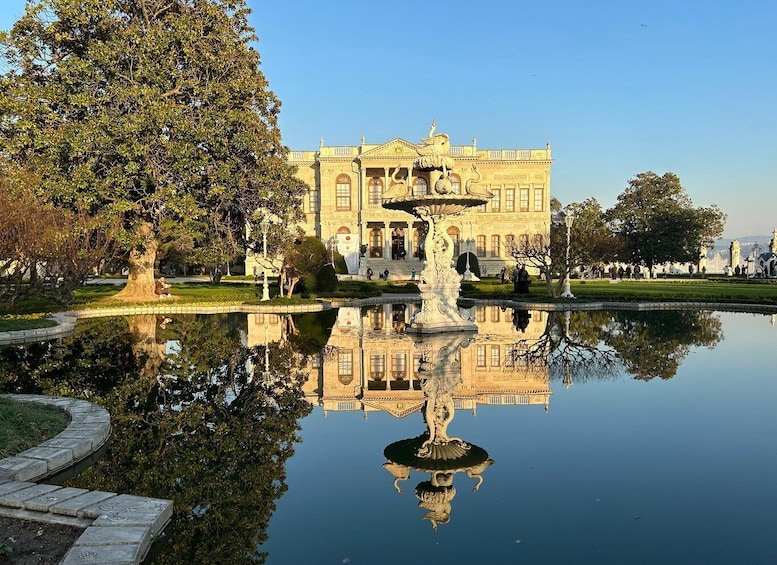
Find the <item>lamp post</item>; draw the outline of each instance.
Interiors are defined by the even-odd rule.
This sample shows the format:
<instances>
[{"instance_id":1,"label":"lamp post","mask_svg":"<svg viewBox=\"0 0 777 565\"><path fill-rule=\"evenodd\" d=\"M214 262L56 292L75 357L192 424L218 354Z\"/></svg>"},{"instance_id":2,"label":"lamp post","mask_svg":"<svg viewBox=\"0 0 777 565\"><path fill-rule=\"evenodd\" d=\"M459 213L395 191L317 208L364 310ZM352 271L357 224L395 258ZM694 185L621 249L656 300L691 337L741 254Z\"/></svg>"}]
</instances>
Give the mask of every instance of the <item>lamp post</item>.
<instances>
[{"instance_id":1,"label":"lamp post","mask_svg":"<svg viewBox=\"0 0 777 565\"><path fill-rule=\"evenodd\" d=\"M267 234L270 223L269 213L265 210L262 215L260 222L261 230L262 228L263 244L263 291L261 300L266 301L270 300L269 291L267 271Z\"/></svg>"},{"instance_id":2,"label":"lamp post","mask_svg":"<svg viewBox=\"0 0 777 565\"><path fill-rule=\"evenodd\" d=\"M570 286L570 254L571 230L574 220L574 215L571 213L565 213L565 222L567 230L566 262L566 274L564 282L564 290L560 297L569 298L575 298L571 291Z\"/></svg>"}]
</instances>

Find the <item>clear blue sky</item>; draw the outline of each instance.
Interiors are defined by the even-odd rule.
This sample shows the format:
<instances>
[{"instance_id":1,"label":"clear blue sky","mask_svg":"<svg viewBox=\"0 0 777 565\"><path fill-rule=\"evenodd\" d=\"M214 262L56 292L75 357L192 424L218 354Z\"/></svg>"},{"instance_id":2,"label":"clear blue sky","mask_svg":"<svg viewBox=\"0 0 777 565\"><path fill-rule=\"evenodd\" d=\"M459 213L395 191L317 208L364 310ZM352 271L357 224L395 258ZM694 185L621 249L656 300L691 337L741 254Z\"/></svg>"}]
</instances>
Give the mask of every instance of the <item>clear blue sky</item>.
<instances>
[{"instance_id":1,"label":"clear blue sky","mask_svg":"<svg viewBox=\"0 0 777 565\"><path fill-rule=\"evenodd\" d=\"M453 144L469 144L475 136L480 148L541 148L550 140L554 158L552 193L565 204L594 196L606 208L612 206L633 175L646 171L676 173L696 206L719 205L728 216L724 236L770 235L777 222L777 8L776 0L652 0L646 3L627 0L493 0L486 2L428 0L381 2L342 0L247 0L258 36L263 70L283 105L280 122L285 144L294 149L315 150L322 136L327 144L357 145L363 135L369 143L381 143L399 136L418 143L434 117L440 131L449 133ZM0 28L7 29L23 10L24 0L2 0Z\"/></svg>"}]
</instances>

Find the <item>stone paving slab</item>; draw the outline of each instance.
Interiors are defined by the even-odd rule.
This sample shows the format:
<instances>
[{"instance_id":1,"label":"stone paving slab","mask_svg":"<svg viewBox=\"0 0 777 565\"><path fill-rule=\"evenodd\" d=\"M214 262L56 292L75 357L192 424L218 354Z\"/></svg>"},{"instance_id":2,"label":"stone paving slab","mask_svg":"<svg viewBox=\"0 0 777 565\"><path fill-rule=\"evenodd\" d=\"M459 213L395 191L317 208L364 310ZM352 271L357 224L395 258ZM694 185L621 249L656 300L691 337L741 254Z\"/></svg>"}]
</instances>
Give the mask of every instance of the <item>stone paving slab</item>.
<instances>
[{"instance_id":1,"label":"stone paving slab","mask_svg":"<svg viewBox=\"0 0 777 565\"><path fill-rule=\"evenodd\" d=\"M49 474L60 470L71 465L74 463L72 451L67 449L44 447L39 447L32 448L20 453L18 456L31 459L38 459L46 462Z\"/></svg>"},{"instance_id":2,"label":"stone paving slab","mask_svg":"<svg viewBox=\"0 0 777 565\"><path fill-rule=\"evenodd\" d=\"M22 505L24 509L45 512L49 512L54 505L88 492L86 489L74 488L59 488L59 489L31 499L25 500Z\"/></svg>"},{"instance_id":3,"label":"stone paving slab","mask_svg":"<svg viewBox=\"0 0 777 565\"><path fill-rule=\"evenodd\" d=\"M51 448L66 449L71 452L74 461L78 461L89 455L93 450L92 440L82 437L76 438L58 437L56 437L45 441L37 447L44 448Z\"/></svg>"},{"instance_id":4,"label":"stone paving slab","mask_svg":"<svg viewBox=\"0 0 777 565\"><path fill-rule=\"evenodd\" d=\"M0 496L10 493L28 488L37 485L33 482L21 481L12 481L7 483L0 485Z\"/></svg>"},{"instance_id":5,"label":"stone paving slab","mask_svg":"<svg viewBox=\"0 0 777 565\"><path fill-rule=\"evenodd\" d=\"M118 525L148 527L153 535L158 535L172 516L173 508L172 501L123 494L96 505L83 510L84 517L95 517L94 526L113 526Z\"/></svg>"},{"instance_id":6,"label":"stone paving slab","mask_svg":"<svg viewBox=\"0 0 777 565\"><path fill-rule=\"evenodd\" d=\"M84 509L109 499L117 496L117 494L112 492L98 491L88 491L81 495L53 505L51 508L51 513L81 517L86 517L83 512Z\"/></svg>"},{"instance_id":7,"label":"stone paving slab","mask_svg":"<svg viewBox=\"0 0 777 565\"><path fill-rule=\"evenodd\" d=\"M139 545L141 549L141 553L146 553L150 546L151 538L149 529L142 527L106 527L90 526L82 534L74 545L76 546L113 545L122 545L126 544Z\"/></svg>"},{"instance_id":8,"label":"stone paving slab","mask_svg":"<svg viewBox=\"0 0 777 565\"><path fill-rule=\"evenodd\" d=\"M46 460L24 458L16 456L0 460L0 470L10 471L13 475L13 479L17 481L39 480L45 477L49 472Z\"/></svg>"},{"instance_id":9,"label":"stone paving slab","mask_svg":"<svg viewBox=\"0 0 777 565\"><path fill-rule=\"evenodd\" d=\"M47 494L53 491L59 490L61 487L43 484L35 484L33 486L11 492L0 496L0 504L4 506L19 508L24 508L24 502L30 499L36 498Z\"/></svg>"},{"instance_id":10,"label":"stone paving slab","mask_svg":"<svg viewBox=\"0 0 777 565\"><path fill-rule=\"evenodd\" d=\"M139 544L125 544L121 545L105 545L83 546L76 545L71 548L60 563L60 565L83 565L84 563L106 565L134 565L140 562L143 556L141 553L141 548Z\"/></svg>"}]
</instances>

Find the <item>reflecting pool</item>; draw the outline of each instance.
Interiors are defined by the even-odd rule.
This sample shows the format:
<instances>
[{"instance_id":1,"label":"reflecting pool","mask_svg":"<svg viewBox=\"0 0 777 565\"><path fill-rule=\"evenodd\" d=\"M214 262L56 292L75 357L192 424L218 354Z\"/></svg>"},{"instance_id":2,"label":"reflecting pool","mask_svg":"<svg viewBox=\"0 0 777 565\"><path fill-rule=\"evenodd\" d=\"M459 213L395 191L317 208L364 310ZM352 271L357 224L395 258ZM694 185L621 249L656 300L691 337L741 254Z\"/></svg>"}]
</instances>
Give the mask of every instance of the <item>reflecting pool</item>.
<instances>
[{"instance_id":1,"label":"reflecting pool","mask_svg":"<svg viewBox=\"0 0 777 565\"><path fill-rule=\"evenodd\" d=\"M107 454L67 485L174 499L176 514L163 546L149 559L157 563L643 563L777 563L777 417L777 383L770 358L777 342L774 316L692 310L662 311L550 312L483 305L470 309L479 331L434 337L409 335L404 329L417 304L379 304L304 315L248 314L100 318L79 321L74 334L59 341L0 349L1 391L70 395L89 399L108 408L113 418L113 436Z\"/></svg>"}]
</instances>

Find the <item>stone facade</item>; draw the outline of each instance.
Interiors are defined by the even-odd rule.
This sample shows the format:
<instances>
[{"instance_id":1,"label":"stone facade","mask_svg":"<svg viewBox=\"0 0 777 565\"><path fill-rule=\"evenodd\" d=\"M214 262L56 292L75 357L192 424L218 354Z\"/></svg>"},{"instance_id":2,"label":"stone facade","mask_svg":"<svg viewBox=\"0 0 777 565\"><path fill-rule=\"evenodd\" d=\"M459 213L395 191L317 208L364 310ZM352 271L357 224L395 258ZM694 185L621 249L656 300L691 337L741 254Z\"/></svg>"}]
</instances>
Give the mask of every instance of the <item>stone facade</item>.
<instances>
[{"instance_id":1,"label":"stone facade","mask_svg":"<svg viewBox=\"0 0 777 565\"><path fill-rule=\"evenodd\" d=\"M383 208L383 195L390 188L405 183L417 194L430 193L435 180L428 173L414 169L419 145L399 138L381 144L362 144L355 146L327 146L321 141L318 151L291 151L289 160L298 167L297 176L311 187L304 203L306 219L302 226L306 233L319 237L328 247L335 246L348 260L346 249L352 250L349 272L364 275L368 266L376 275L388 268L392 278L409 278L413 269L421 271L423 255L423 222L405 212ZM503 265L512 265L508 250L511 241L549 232L552 162L550 144L541 149L514 149L480 150L473 139L473 145L451 146L448 154L455 165L449 176L453 192L464 193L468 179L479 179L479 185L495 194L488 203L454 218L448 231L455 244L454 258L468 251L477 254L481 269L495 275ZM250 255L246 261L246 272L251 273L256 264Z\"/></svg>"}]
</instances>

